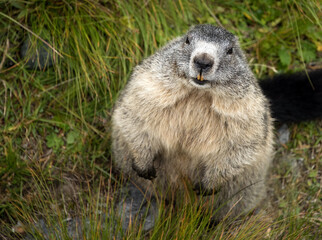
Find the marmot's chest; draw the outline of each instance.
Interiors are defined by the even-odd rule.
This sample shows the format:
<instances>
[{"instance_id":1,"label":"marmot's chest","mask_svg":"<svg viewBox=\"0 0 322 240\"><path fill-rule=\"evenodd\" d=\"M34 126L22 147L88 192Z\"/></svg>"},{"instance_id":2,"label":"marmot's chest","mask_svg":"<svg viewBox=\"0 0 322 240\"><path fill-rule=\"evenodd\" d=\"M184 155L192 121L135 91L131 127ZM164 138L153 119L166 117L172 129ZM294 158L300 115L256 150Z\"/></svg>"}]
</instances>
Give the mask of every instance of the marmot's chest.
<instances>
[{"instance_id":1,"label":"marmot's chest","mask_svg":"<svg viewBox=\"0 0 322 240\"><path fill-rule=\"evenodd\" d=\"M155 132L162 145L168 149L175 149L180 148L185 151L189 152L193 152L197 151L201 153L203 152L216 151L216 148L224 149L225 143L230 142L229 138L235 138L228 133L229 124L218 115L211 106L211 99L205 96L195 95L181 100L171 107L164 109L155 113L157 116L151 127L151 131Z\"/></svg>"}]
</instances>

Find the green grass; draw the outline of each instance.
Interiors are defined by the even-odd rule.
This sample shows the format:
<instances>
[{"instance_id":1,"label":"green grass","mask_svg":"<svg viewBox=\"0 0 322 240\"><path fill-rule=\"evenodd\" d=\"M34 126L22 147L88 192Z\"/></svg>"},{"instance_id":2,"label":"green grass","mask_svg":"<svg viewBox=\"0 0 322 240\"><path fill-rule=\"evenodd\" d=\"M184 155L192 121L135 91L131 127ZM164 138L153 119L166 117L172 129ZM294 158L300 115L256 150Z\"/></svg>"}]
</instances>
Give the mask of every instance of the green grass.
<instances>
[{"instance_id":1,"label":"green grass","mask_svg":"<svg viewBox=\"0 0 322 240\"><path fill-rule=\"evenodd\" d=\"M114 101L125 84L134 66L173 38L185 32L192 24L207 23L224 26L239 37L254 72L259 78L281 72L302 70L312 62L321 62L322 35L321 30L321 4L317 1L292 0L286 1L195 1L103 1L50 1L13 0L0 2L0 200L0 237L12 238L18 236L10 230L20 221L25 224L41 217L59 225L66 225L65 218L75 216L88 217L91 221L90 237L98 238L98 211L110 212L113 204L113 190L120 178L111 171L110 128L109 122ZM154 239L263 239L315 239L322 233L319 227L321 223L321 121L290 126L292 134L290 143L283 147L278 145L278 152L270 178L269 202L263 208L266 212L237 221L220 223L215 229L206 227L212 212L204 212L201 208L203 201L193 201L193 194L174 207L160 203L161 213L154 229L145 234L140 227L122 236L131 239L149 238ZM54 65L47 69L31 69L27 67L28 58L35 48L44 42L50 48L54 57ZM25 39L30 39L31 50L24 60L20 55L20 48ZM105 224L109 226L115 224L118 230L120 225L112 221ZM108 226L103 232L109 236Z\"/></svg>"}]
</instances>

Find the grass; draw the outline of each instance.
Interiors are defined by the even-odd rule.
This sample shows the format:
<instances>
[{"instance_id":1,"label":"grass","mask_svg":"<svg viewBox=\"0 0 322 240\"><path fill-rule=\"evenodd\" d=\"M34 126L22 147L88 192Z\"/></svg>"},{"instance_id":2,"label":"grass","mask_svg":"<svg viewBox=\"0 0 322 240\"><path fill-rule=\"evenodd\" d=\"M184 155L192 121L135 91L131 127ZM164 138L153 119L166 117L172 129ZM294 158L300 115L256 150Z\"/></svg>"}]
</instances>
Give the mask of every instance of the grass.
<instances>
[{"instance_id":1,"label":"grass","mask_svg":"<svg viewBox=\"0 0 322 240\"><path fill-rule=\"evenodd\" d=\"M85 216L90 219L88 239L100 238L99 232L111 239L109 226L114 226L122 237L130 239L228 239L317 239L322 233L319 227L321 223L321 121L291 125L291 140L286 146L277 145L277 155L270 177L269 200L263 208L266 212L237 221L220 223L216 228L208 228L207 224L212 212L202 212L203 201L194 201L193 194L172 208L160 202L160 216L154 229L145 234L141 228L133 228L129 233L121 233L120 224L113 220L104 222L105 230L101 231L98 211L113 214L110 206L114 204L114 193L119 177L111 171L110 136L109 121L113 104L134 66L172 38L185 32L192 24L207 23L224 26L239 37L243 48L246 52L252 69L259 78L279 72L296 71L312 66L312 62L321 62L321 4L317 1L292 0L286 1L202 1L107 1L50 1L13 0L0 2L0 206L0 236L5 239L16 238L28 230L28 224L39 218L45 218L50 222L65 227L65 232L56 233L66 237L66 217L82 216L81 224L85 225ZM48 47L53 57L53 67L30 69L28 62L36 48L42 44ZM30 42L31 49L23 59L20 54L21 46L27 38ZM16 224L22 222L21 228Z\"/></svg>"}]
</instances>

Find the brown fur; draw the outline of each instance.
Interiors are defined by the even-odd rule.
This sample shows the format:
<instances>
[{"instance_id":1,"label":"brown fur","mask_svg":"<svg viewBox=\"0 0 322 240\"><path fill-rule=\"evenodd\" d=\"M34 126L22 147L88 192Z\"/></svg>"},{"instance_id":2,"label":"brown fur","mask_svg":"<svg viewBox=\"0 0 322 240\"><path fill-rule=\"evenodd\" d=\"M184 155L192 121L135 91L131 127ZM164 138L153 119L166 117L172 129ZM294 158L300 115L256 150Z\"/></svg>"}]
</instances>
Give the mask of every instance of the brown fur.
<instances>
[{"instance_id":1,"label":"brown fur","mask_svg":"<svg viewBox=\"0 0 322 240\"><path fill-rule=\"evenodd\" d=\"M113 150L116 166L129 176L149 189L158 188L162 192L166 192L168 188L179 189L183 186L182 179L186 179L196 186L200 186L204 189L216 192L217 202L214 206L226 205L216 214L215 219L221 219L229 212L231 217L248 211L255 207L265 195L265 177L273 155L273 145L272 122L267 101L250 73L250 84L242 95L235 96L229 93L228 88L223 85L202 89L187 83L187 77L177 73L173 62L158 64L164 50L162 50L136 67L129 82L115 106L115 110L113 114ZM148 175L152 173L152 180L147 179L137 176L140 171ZM152 169L155 169L156 177L154 178Z\"/></svg>"}]
</instances>

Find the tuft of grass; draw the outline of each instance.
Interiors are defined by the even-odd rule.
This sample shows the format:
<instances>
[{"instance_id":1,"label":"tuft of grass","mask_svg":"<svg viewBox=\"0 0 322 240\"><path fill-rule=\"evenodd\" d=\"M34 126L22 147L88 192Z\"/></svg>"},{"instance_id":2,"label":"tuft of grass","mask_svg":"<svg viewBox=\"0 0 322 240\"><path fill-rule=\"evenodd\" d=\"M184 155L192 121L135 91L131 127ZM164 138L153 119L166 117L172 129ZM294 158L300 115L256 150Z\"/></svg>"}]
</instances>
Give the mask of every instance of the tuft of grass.
<instances>
[{"instance_id":1,"label":"tuft of grass","mask_svg":"<svg viewBox=\"0 0 322 240\"><path fill-rule=\"evenodd\" d=\"M322 154L321 150L322 138L322 121L301 123L297 125L293 124L291 133L292 141L285 146L278 149L277 156L274 163L274 168L270 180L272 202L272 206L275 211L277 220L284 219L288 219L289 224L278 237L282 236L285 238L289 238L293 239L306 237L310 239L318 238L322 232L319 226L321 225L321 180Z\"/></svg>"},{"instance_id":2,"label":"tuft of grass","mask_svg":"<svg viewBox=\"0 0 322 240\"><path fill-rule=\"evenodd\" d=\"M55 233L66 238L67 218L80 216L80 224L89 229L86 238L100 238L99 233L103 229L103 238L111 238L108 229L112 226L122 238L133 239L149 238L156 239L230 239L295 239L302 238L313 239L322 234L319 226L321 222L321 122L311 122L292 126L292 141L286 146L278 146L278 154L271 173L269 202L261 214L249 216L240 220L220 222L215 228L208 227L213 212L202 207L206 200L198 200L188 191L182 201L173 206L160 202L160 213L155 228L148 233L143 232L142 227L133 227L131 231L123 233L119 222L113 216L110 222L102 223L98 212L112 213L114 185L118 184L119 176L112 172L110 146L110 127L109 122L113 105L120 91L124 87L133 67L171 39L185 32L192 24L209 23L225 27L239 37L254 72L258 77L289 71L296 71L305 67L315 67L310 62L321 62L321 4L317 1L292 0L286 1L261 0L257 1L193 1L111 1L107 0L61 1L13 0L0 2L0 206L0 237L16 236L12 231L19 221L25 226L43 218L52 225L65 230ZM45 46L54 64L50 67L30 68L29 63L41 46ZM21 48L27 40L30 48L24 58L21 54ZM27 228L21 232L30 231L41 240L41 233ZM47 59L46 66L51 62Z\"/></svg>"}]
</instances>

